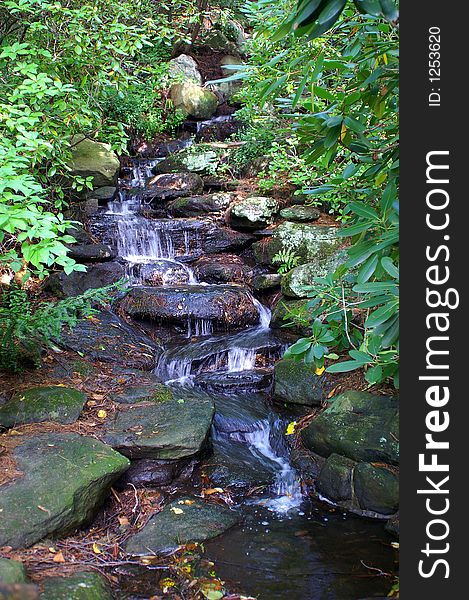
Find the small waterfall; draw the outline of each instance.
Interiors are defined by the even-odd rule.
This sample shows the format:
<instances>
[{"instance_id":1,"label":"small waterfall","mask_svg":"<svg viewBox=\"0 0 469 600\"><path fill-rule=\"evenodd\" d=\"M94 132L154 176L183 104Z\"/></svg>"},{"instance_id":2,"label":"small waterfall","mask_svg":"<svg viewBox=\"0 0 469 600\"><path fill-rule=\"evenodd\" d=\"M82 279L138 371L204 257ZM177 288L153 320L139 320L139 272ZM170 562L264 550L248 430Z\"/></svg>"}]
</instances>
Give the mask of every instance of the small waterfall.
<instances>
[{"instance_id":1,"label":"small waterfall","mask_svg":"<svg viewBox=\"0 0 469 600\"><path fill-rule=\"evenodd\" d=\"M303 499L302 491L296 472L285 457L278 454L272 446L271 439L272 429L268 419L259 422L257 426L253 431L247 432L238 432L231 434L232 439L247 443L252 454L259 458L266 458L275 465L276 474L274 483L271 487L271 491L275 496L267 500L262 500L261 503L274 512L279 513L286 513L291 510L299 507Z\"/></svg>"},{"instance_id":2,"label":"small waterfall","mask_svg":"<svg viewBox=\"0 0 469 600\"><path fill-rule=\"evenodd\" d=\"M271 313L270 309L262 304L253 296L251 296L252 302L256 307L258 311L260 319L259 327L261 330L265 330L269 329L270 325L271 317Z\"/></svg>"},{"instance_id":3,"label":"small waterfall","mask_svg":"<svg viewBox=\"0 0 469 600\"><path fill-rule=\"evenodd\" d=\"M152 259L166 258L171 259L175 258L175 251L173 241L169 232L164 229L157 227L149 220L142 217L134 216L124 219L119 219L117 224L119 237L118 238L118 252L121 257L130 262L147 262Z\"/></svg>"},{"instance_id":4,"label":"small waterfall","mask_svg":"<svg viewBox=\"0 0 469 600\"><path fill-rule=\"evenodd\" d=\"M237 372L254 369L256 362L256 349L237 348L233 348L228 351L228 359L227 372Z\"/></svg>"},{"instance_id":5,"label":"small waterfall","mask_svg":"<svg viewBox=\"0 0 469 600\"><path fill-rule=\"evenodd\" d=\"M188 329L187 334L187 338L196 337L203 337L211 335L213 332L213 325L211 321L207 319L193 319L189 316L187 327Z\"/></svg>"}]
</instances>

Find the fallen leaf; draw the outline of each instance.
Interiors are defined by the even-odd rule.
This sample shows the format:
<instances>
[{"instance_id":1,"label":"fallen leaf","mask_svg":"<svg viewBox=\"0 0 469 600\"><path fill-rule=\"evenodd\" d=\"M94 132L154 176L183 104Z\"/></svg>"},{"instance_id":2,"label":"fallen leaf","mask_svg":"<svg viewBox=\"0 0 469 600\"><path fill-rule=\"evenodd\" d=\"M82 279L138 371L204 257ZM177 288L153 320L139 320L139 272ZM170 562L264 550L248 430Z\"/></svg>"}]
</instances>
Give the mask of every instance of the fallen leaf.
<instances>
[{"instance_id":1,"label":"fallen leaf","mask_svg":"<svg viewBox=\"0 0 469 600\"><path fill-rule=\"evenodd\" d=\"M58 563L65 563L65 559L62 552L60 550L58 553L57 552L53 558L53 562Z\"/></svg>"},{"instance_id":2,"label":"fallen leaf","mask_svg":"<svg viewBox=\"0 0 469 600\"><path fill-rule=\"evenodd\" d=\"M102 554L102 550L101 552L100 548L97 543L93 543L92 549L95 554Z\"/></svg>"},{"instance_id":3,"label":"fallen leaf","mask_svg":"<svg viewBox=\"0 0 469 600\"><path fill-rule=\"evenodd\" d=\"M179 514L183 514L184 511L182 509L175 507L173 507L169 510L175 514L177 515Z\"/></svg>"},{"instance_id":4,"label":"fallen leaf","mask_svg":"<svg viewBox=\"0 0 469 600\"><path fill-rule=\"evenodd\" d=\"M325 367L323 366L324 367L319 367L315 369L315 374L319 376L325 371Z\"/></svg>"},{"instance_id":5,"label":"fallen leaf","mask_svg":"<svg viewBox=\"0 0 469 600\"><path fill-rule=\"evenodd\" d=\"M107 414L108 413L104 410L99 410L97 414L98 418L102 419L106 418Z\"/></svg>"},{"instance_id":6,"label":"fallen leaf","mask_svg":"<svg viewBox=\"0 0 469 600\"><path fill-rule=\"evenodd\" d=\"M130 523L127 517L123 516L122 517L118 517L119 524L122 526L128 526Z\"/></svg>"},{"instance_id":7,"label":"fallen leaf","mask_svg":"<svg viewBox=\"0 0 469 600\"><path fill-rule=\"evenodd\" d=\"M211 495L217 493L223 493L224 490L221 488L218 487L214 488L210 488L203 490L203 494L206 495Z\"/></svg>"},{"instance_id":8,"label":"fallen leaf","mask_svg":"<svg viewBox=\"0 0 469 600\"><path fill-rule=\"evenodd\" d=\"M297 423L298 422L294 421L289 423L286 430L285 435L291 435L295 433L295 430Z\"/></svg>"}]
</instances>

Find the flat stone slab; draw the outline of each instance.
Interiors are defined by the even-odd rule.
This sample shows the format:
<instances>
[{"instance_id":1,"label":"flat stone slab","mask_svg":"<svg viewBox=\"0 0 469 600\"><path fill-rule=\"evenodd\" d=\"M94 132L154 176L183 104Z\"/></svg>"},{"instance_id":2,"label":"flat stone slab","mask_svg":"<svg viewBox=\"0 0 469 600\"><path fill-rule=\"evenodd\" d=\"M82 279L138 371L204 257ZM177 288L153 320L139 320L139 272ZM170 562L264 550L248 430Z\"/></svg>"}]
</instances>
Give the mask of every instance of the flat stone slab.
<instances>
[{"instance_id":1,"label":"flat stone slab","mask_svg":"<svg viewBox=\"0 0 469 600\"><path fill-rule=\"evenodd\" d=\"M28 437L12 451L18 469L24 475L0 488L0 546L8 545L16 548L30 546L48 535L63 535L89 521L108 493L111 486L129 467L129 460L96 439L72 433L47 433Z\"/></svg>"},{"instance_id":2,"label":"flat stone slab","mask_svg":"<svg viewBox=\"0 0 469 600\"><path fill-rule=\"evenodd\" d=\"M183 498L169 504L159 513L152 517L143 529L129 539L125 549L128 554L138 556L161 553L171 550L188 543L201 542L216 537L237 523L239 519L237 513L224 506L207 503L197 498Z\"/></svg>"},{"instance_id":3,"label":"flat stone slab","mask_svg":"<svg viewBox=\"0 0 469 600\"><path fill-rule=\"evenodd\" d=\"M113 396L113 401L123 404L136 404L142 402L150 402L157 403L173 399L173 394L170 388L163 383L155 381L156 382L145 382L141 384L127 387L121 392Z\"/></svg>"},{"instance_id":4,"label":"flat stone slab","mask_svg":"<svg viewBox=\"0 0 469 600\"><path fill-rule=\"evenodd\" d=\"M43 600L112 600L112 595L106 580L98 572L80 572L68 577L52 577L45 580L43 584L43 591L40 597Z\"/></svg>"},{"instance_id":5,"label":"flat stone slab","mask_svg":"<svg viewBox=\"0 0 469 600\"><path fill-rule=\"evenodd\" d=\"M123 365L128 368L147 370L153 369L162 351L155 343L143 334L133 329L124 321L112 313L104 311L88 319L82 319L73 330L64 330L59 343L66 348L80 353L89 359Z\"/></svg>"},{"instance_id":6,"label":"flat stone slab","mask_svg":"<svg viewBox=\"0 0 469 600\"><path fill-rule=\"evenodd\" d=\"M0 427L12 427L23 424L50 421L66 424L75 422L81 414L87 396L82 392L72 388L57 385L35 387L15 393L7 403L0 407Z\"/></svg>"},{"instance_id":7,"label":"flat stone slab","mask_svg":"<svg viewBox=\"0 0 469 600\"><path fill-rule=\"evenodd\" d=\"M206 445L214 413L214 406L212 401L208 399L192 399L184 400L171 400L157 404L151 403L132 406L117 411L114 418L107 426L103 439L108 444L123 454L133 459L146 458L175 460L196 455L201 452Z\"/></svg>"}]
</instances>

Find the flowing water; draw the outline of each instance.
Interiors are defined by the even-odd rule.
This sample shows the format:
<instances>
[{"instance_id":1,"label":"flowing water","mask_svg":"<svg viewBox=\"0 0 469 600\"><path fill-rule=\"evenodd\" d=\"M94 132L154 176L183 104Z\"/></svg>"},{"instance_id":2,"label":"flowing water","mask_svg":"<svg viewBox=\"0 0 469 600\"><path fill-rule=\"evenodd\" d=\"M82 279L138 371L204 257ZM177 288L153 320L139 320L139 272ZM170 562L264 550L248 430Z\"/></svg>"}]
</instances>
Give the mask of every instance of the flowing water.
<instances>
[{"instance_id":1,"label":"flowing water","mask_svg":"<svg viewBox=\"0 0 469 600\"><path fill-rule=\"evenodd\" d=\"M217 408L212 435L214 453L201 466L215 484L239 491L235 497L245 517L244 523L205 545L207 557L214 561L219 575L232 585L263 600L291 598L298 600L323 599L346 600L385 595L391 584L390 578L378 577L363 564L385 572L393 570L393 554L382 524L359 519L323 505L314 505L304 494L299 475L291 464L285 430L291 417L279 413L269 399L272 363L282 355L285 345L269 328L270 310L252 297L259 314L259 325L238 333L214 334L210 320L188 318L185 334L170 339L155 369L156 374L176 390L185 394L210 394ZM107 205L100 226L111 237L116 235L118 255L125 263L131 285L168 285L181 282L186 286L205 284L196 278L189 262L201 254L199 226L193 219L151 219L144 216L144 195L134 192L143 189L156 161L135 161L125 185L121 185L118 199Z\"/></svg>"}]
</instances>

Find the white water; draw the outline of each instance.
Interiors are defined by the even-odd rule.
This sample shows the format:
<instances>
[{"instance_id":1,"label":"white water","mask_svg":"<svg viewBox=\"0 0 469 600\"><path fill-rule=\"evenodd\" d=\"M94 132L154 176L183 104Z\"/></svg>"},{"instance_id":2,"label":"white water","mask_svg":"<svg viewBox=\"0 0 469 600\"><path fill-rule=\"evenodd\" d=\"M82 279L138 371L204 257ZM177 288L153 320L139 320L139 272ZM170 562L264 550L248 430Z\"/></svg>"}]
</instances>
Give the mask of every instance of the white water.
<instances>
[{"instance_id":1,"label":"white water","mask_svg":"<svg viewBox=\"0 0 469 600\"><path fill-rule=\"evenodd\" d=\"M231 373L254 369L256 362L256 349L237 348L233 348L228 351L228 360L227 371Z\"/></svg>"}]
</instances>

